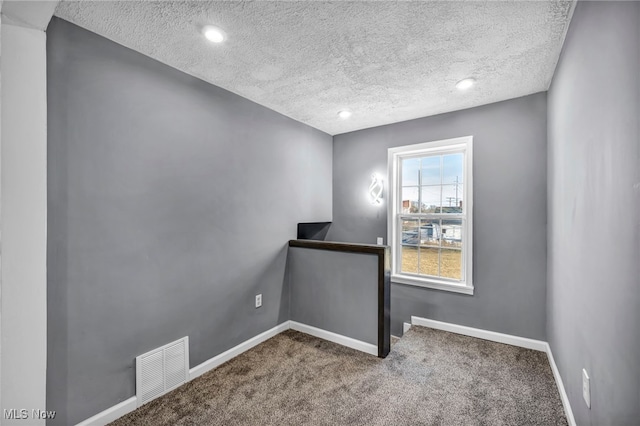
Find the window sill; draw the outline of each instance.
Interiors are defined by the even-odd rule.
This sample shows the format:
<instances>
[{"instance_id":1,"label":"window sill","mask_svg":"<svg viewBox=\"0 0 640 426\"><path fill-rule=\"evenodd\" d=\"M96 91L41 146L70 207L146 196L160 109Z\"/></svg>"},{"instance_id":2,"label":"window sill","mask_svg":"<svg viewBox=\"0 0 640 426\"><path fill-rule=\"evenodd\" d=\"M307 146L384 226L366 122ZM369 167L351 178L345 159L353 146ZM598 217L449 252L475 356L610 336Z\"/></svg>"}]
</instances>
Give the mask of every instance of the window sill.
<instances>
[{"instance_id":1,"label":"window sill","mask_svg":"<svg viewBox=\"0 0 640 426\"><path fill-rule=\"evenodd\" d=\"M405 275L394 275L391 276L391 282L402 284L434 289L465 294L470 295L474 295L474 287L470 285L459 284L455 284L447 282Z\"/></svg>"}]
</instances>

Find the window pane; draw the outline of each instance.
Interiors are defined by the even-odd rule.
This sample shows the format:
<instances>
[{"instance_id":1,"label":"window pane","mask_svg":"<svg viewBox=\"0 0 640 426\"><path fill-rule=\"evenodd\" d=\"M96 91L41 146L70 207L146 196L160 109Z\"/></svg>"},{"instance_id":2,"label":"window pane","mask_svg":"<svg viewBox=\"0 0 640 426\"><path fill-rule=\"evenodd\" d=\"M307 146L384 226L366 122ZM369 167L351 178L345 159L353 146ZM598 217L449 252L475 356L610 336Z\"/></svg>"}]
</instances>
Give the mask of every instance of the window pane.
<instances>
[{"instance_id":1,"label":"window pane","mask_svg":"<svg viewBox=\"0 0 640 426\"><path fill-rule=\"evenodd\" d=\"M419 223L419 219L408 219L402 221L402 245L418 245L419 241L418 231Z\"/></svg>"},{"instance_id":2,"label":"window pane","mask_svg":"<svg viewBox=\"0 0 640 426\"><path fill-rule=\"evenodd\" d=\"M443 205L442 213L462 213L463 197L462 183L455 185L442 185L442 207Z\"/></svg>"},{"instance_id":3,"label":"window pane","mask_svg":"<svg viewBox=\"0 0 640 426\"><path fill-rule=\"evenodd\" d=\"M424 248L420 247L420 274L434 276L438 276L439 262L439 248Z\"/></svg>"},{"instance_id":4,"label":"window pane","mask_svg":"<svg viewBox=\"0 0 640 426\"><path fill-rule=\"evenodd\" d=\"M464 155L461 153L443 155L443 184L448 184L463 183L463 169Z\"/></svg>"},{"instance_id":5,"label":"window pane","mask_svg":"<svg viewBox=\"0 0 640 426\"><path fill-rule=\"evenodd\" d=\"M449 278L459 280L461 280L462 272L462 250L446 249L441 249L441 258L440 273L441 277Z\"/></svg>"},{"instance_id":6,"label":"window pane","mask_svg":"<svg viewBox=\"0 0 640 426\"><path fill-rule=\"evenodd\" d=\"M418 274L418 248L410 246L402 246L401 251L401 272Z\"/></svg>"},{"instance_id":7,"label":"window pane","mask_svg":"<svg viewBox=\"0 0 640 426\"><path fill-rule=\"evenodd\" d=\"M462 248L463 241L462 228L462 220L442 220L442 248Z\"/></svg>"},{"instance_id":8,"label":"window pane","mask_svg":"<svg viewBox=\"0 0 640 426\"><path fill-rule=\"evenodd\" d=\"M402 159L402 186L419 186L419 180L420 158L411 158L409 159Z\"/></svg>"},{"instance_id":9,"label":"window pane","mask_svg":"<svg viewBox=\"0 0 640 426\"><path fill-rule=\"evenodd\" d=\"M439 247L440 245L440 238L441 234L440 229L440 222L438 219L430 220L424 220L424 219L420 221L420 246Z\"/></svg>"},{"instance_id":10,"label":"window pane","mask_svg":"<svg viewBox=\"0 0 640 426\"><path fill-rule=\"evenodd\" d=\"M402 203L401 210L403 214L414 213L419 213L418 205L419 207L418 194L418 187L402 187Z\"/></svg>"},{"instance_id":11,"label":"window pane","mask_svg":"<svg viewBox=\"0 0 640 426\"><path fill-rule=\"evenodd\" d=\"M432 156L428 157L423 157L421 163L421 185L441 185L441 173L440 169L441 163L441 156Z\"/></svg>"},{"instance_id":12,"label":"window pane","mask_svg":"<svg viewBox=\"0 0 640 426\"><path fill-rule=\"evenodd\" d=\"M421 213L440 213L441 199L441 185L435 186L426 186L421 187L422 202L422 206Z\"/></svg>"}]
</instances>

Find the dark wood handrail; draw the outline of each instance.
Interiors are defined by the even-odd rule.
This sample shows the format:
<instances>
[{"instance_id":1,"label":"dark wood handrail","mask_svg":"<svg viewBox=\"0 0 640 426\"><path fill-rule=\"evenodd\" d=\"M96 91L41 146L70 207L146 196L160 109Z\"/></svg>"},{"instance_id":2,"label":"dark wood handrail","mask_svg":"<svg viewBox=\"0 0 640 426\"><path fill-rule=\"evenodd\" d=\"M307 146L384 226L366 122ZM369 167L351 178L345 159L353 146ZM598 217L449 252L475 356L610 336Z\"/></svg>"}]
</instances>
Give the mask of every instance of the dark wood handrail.
<instances>
[{"instance_id":1,"label":"dark wood handrail","mask_svg":"<svg viewBox=\"0 0 640 426\"><path fill-rule=\"evenodd\" d=\"M390 250L388 246L365 244L310 240L289 240L289 246L293 247L352 253L371 254L378 256L378 357L385 358L388 354L390 350L390 277Z\"/></svg>"}]
</instances>

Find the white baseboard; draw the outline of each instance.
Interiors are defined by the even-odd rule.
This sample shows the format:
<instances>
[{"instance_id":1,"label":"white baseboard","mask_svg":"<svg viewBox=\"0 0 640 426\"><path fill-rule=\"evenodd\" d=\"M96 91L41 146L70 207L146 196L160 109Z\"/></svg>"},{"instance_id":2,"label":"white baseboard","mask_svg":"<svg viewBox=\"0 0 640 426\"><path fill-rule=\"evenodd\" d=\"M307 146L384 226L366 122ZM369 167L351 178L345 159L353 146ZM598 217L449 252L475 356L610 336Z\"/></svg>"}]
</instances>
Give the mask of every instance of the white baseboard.
<instances>
[{"instance_id":1,"label":"white baseboard","mask_svg":"<svg viewBox=\"0 0 640 426\"><path fill-rule=\"evenodd\" d=\"M290 321L285 321L277 326L262 333L216 356L204 362L189 370L189 381L213 369L261 343L290 328Z\"/></svg>"},{"instance_id":2,"label":"white baseboard","mask_svg":"<svg viewBox=\"0 0 640 426\"><path fill-rule=\"evenodd\" d=\"M284 331L291 329L377 356L378 350L377 346L328 331L293 321L285 321L279 325L256 336L208 360L189 370L189 381L217 367L233 358ZM547 354L569 425L576 426L575 419L563 383L552 354L550 346L546 342L448 323L412 316L411 325L418 325L450 332L545 352ZM137 397L134 396L77 424L76 426L103 426L137 409ZM405 332L408 324L409 323L404 323Z\"/></svg>"},{"instance_id":3,"label":"white baseboard","mask_svg":"<svg viewBox=\"0 0 640 426\"><path fill-rule=\"evenodd\" d=\"M548 342L515 336L464 326L432 320L420 317L412 316L411 318L412 324L441 330L464 335L525 348L539 351L546 352L565 412L569 426L576 426L575 420L563 382L556 365Z\"/></svg>"},{"instance_id":4,"label":"white baseboard","mask_svg":"<svg viewBox=\"0 0 640 426\"><path fill-rule=\"evenodd\" d=\"M230 360L235 357L282 332L291 329L358 350L377 356L378 352L377 346L324 330L293 321L285 321L277 326L262 333L214 357L190 369L188 382ZM134 396L91 417L76 425L77 426L103 426L129 413L137 408L137 397Z\"/></svg>"},{"instance_id":5,"label":"white baseboard","mask_svg":"<svg viewBox=\"0 0 640 426\"><path fill-rule=\"evenodd\" d=\"M412 324L405 322L403 324L403 333L405 333L410 329Z\"/></svg>"},{"instance_id":6,"label":"white baseboard","mask_svg":"<svg viewBox=\"0 0 640 426\"><path fill-rule=\"evenodd\" d=\"M496 332L459 325L413 316L411 318L412 324L450 332L454 333L482 339L511 345L539 351L546 352L547 343L543 341L505 334Z\"/></svg>"},{"instance_id":7,"label":"white baseboard","mask_svg":"<svg viewBox=\"0 0 640 426\"><path fill-rule=\"evenodd\" d=\"M290 321L290 328L297 331L304 333L326 340L354 349L376 356L378 355L378 347L375 345L361 341L321 329L294 321Z\"/></svg>"},{"instance_id":8,"label":"white baseboard","mask_svg":"<svg viewBox=\"0 0 640 426\"><path fill-rule=\"evenodd\" d=\"M289 321L285 321L277 326L258 335L208 360L189 370L189 376L187 382L199 376L250 349L276 335L290 328ZM76 425L77 426L103 426L129 413L137 408L137 397L134 396Z\"/></svg>"},{"instance_id":9,"label":"white baseboard","mask_svg":"<svg viewBox=\"0 0 640 426\"><path fill-rule=\"evenodd\" d=\"M576 423L564 385L551 351L550 345L546 342L546 351L548 358L553 374L555 380L560 394L560 396L565 412L569 426L576 426Z\"/></svg>"},{"instance_id":10,"label":"white baseboard","mask_svg":"<svg viewBox=\"0 0 640 426\"><path fill-rule=\"evenodd\" d=\"M97 414L77 424L76 426L103 426L129 413L137 408L137 397L134 396Z\"/></svg>"}]
</instances>

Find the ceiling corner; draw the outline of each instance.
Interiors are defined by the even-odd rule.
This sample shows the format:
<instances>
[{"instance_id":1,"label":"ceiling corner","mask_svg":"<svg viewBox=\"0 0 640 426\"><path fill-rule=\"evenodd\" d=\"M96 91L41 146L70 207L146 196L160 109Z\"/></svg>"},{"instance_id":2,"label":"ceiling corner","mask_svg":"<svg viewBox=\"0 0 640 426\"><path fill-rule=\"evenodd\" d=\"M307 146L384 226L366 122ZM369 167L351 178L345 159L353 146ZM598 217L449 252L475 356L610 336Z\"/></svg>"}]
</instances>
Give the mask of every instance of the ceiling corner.
<instances>
[{"instance_id":1,"label":"ceiling corner","mask_svg":"<svg viewBox=\"0 0 640 426\"><path fill-rule=\"evenodd\" d=\"M59 2L58 0L25 1L13 0L3 0L0 4L3 22L11 24L35 29L45 31L50 21Z\"/></svg>"}]
</instances>

